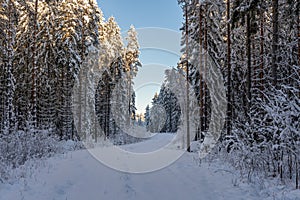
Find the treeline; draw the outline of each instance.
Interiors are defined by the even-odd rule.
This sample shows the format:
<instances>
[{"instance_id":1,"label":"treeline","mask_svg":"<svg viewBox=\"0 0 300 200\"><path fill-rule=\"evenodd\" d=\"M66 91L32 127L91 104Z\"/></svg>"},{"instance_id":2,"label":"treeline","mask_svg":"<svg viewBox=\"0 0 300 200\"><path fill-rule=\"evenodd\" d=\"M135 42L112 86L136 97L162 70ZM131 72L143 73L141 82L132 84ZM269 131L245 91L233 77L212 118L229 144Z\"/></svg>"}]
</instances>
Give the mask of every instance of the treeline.
<instances>
[{"instance_id":1,"label":"treeline","mask_svg":"<svg viewBox=\"0 0 300 200\"><path fill-rule=\"evenodd\" d=\"M266 1L256 0L252 1L242 0L187 1L179 0L186 21L183 25L182 52L193 65L189 65L189 78L197 97L200 110L200 124L197 130L199 134L207 131L209 127L211 108L210 99L212 95L204 81L205 71L196 71L199 67L208 65L207 60L202 58L207 53L222 72L227 94L227 113L226 122L221 140L221 154L233 163L233 165L250 175L262 171L266 175L279 176L282 180L291 179L295 181L297 189L299 187L300 143L300 39L300 21L299 14L300 2L295 0L272 0Z\"/></svg>"},{"instance_id":2,"label":"treeline","mask_svg":"<svg viewBox=\"0 0 300 200\"><path fill-rule=\"evenodd\" d=\"M177 132L178 129L180 125L181 109L178 100L176 96L168 86L167 82L165 81L166 82L162 85L160 90L158 94L155 94L152 100L152 106L150 110L149 104L146 108L146 111L144 115L145 119L145 123L147 130L153 133L173 133Z\"/></svg>"},{"instance_id":3,"label":"treeline","mask_svg":"<svg viewBox=\"0 0 300 200\"><path fill-rule=\"evenodd\" d=\"M87 138L88 134L93 134L94 139L101 136L91 130L92 122L104 123L100 127L107 127L111 122L108 114L103 118L103 114L107 111L100 106L109 104L112 97L113 84L124 84L118 88L121 95L118 104L122 104L122 124L129 118L132 111L131 107L132 80L137 72L138 58L139 53L136 33L133 26L128 32L127 45L124 45L119 26L112 17L105 21L102 13L95 0L65 0L61 1L53 0L0 0L0 6L0 120L0 135L8 135L18 131L33 132L46 130L51 134L56 134L62 139ZM89 115L87 107L94 102L98 102L97 109L99 118ZM72 111L74 101L78 104L75 117ZM103 77L110 80L101 85ZM74 98L74 88L76 84L78 89ZM112 128L108 128L105 133L107 137ZM91 97L93 101L86 102ZM95 80L100 81L94 84ZM122 79L122 83L117 82Z\"/></svg>"}]
</instances>

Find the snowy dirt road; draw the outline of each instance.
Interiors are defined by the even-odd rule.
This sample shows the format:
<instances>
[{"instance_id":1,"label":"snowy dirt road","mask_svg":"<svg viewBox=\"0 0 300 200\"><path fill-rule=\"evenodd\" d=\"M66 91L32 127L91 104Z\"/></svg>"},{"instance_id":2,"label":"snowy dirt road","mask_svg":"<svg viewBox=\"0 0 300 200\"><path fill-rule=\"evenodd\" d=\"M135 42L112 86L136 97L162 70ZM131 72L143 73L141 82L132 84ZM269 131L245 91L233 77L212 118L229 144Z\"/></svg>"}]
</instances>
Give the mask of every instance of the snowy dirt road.
<instances>
[{"instance_id":1,"label":"snowy dirt road","mask_svg":"<svg viewBox=\"0 0 300 200\"><path fill-rule=\"evenodd\" d=\"M0 199L3 200L128 200L184 200L218 200L237 199L241 200L262 199L249 187L243 187L241 188L233 185L235 177L230 173L220 170L205 163L199 164L196 158L198 154L186 153L178 160L166 168L151 173L137 174L123 173L107 167L97 160L86 150L82 150L69 153L65 155L58 155L47 160L45 164L34 171L31 177L20 181L12 185L0 185ZM173 135L169 134L158 134L151 139L143 142L126 146L130 150L142 151L153 150L154 147L163 145L172 139Z\"/></svg>"}]
</instances>

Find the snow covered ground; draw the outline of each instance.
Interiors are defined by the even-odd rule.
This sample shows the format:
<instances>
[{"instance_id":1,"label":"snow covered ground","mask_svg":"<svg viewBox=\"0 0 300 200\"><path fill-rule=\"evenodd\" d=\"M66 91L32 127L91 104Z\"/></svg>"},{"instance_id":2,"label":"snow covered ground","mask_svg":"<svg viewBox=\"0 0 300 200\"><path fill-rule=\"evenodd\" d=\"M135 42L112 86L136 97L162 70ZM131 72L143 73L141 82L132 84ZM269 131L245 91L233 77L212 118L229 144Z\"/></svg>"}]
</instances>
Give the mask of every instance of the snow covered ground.
<instances>
[{"instance_id":1,"label":"snow covered ground","mask_svg":"<svg viewBox=\"0 0 300 200\"><path fill-rule=\"evenodd\" d=\"M230 171L228 167L222 165L217 163L211 165L207 163L198 163L197 154L191 153L186 153L179 159L168 167L155 172L140 174L134 174L119 172L104 165L93 157L87 150L68 152L68 154L62 155L58 155L45 161L45 163L36 169L30 177L22 179L12 185L0 183L0 199L3 200L128 200L151 200L155 199L162 200L181 200L185 199L190 200L236 200L280 199L270 195L269 197L262 193L254 186L240 182L234 172ZM175 136L171 134L157 134L151 139L138 143L125 146L124 148L131 151L140 152L144 152L151 151L166 144ZM284 199L300 199L300 191L294 191L288 195L291 198L281 198Z\"/></svg>"}]
</instances>

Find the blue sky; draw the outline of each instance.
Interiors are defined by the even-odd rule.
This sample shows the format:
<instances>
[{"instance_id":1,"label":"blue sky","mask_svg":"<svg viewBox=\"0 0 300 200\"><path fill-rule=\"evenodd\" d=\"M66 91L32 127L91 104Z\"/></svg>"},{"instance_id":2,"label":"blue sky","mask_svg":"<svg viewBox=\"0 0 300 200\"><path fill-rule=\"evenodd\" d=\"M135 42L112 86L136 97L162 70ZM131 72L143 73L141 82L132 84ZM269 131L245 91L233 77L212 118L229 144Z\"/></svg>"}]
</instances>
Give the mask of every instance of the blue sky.
<instances>
[{"instance_id":1,"label":"blue sky","mask_svg":"<svg viewBox=\"0 0 300 200\"><path fill-rule=\"evenodd\" d=\"M172 29L177 31L181 27L182 16L181 9L178 5L176 0L98 0L98 4L104 14L106 19L111 16L115 17L120 27L124 30L128 29L131 24L138 28L151 27L158 27Z\"/></svg>"},{"instance_id":2,"label":"blue sky","mask_svg":"<svg viewBox=\"0 0 300 200\"><path fill-rule=\"evenodd\" d=\"M124 37L126 36L126 32L132 23L137 29L141 51L140 59L143 65L134 81L135 83L134 88L136 92L136 106L138 110L137 113L144 113L147 104L151 104L151 100L156 92L158 92L161 84L164 78L164 70L176 65L179 59L180 53L180 41L181 33L179 32L182 22L182 14L181 9L178 5L176 0L98 0L98 4L104 14L105 19L107 19L111 16L114 16L121 29Z\"/></svg>"}]
</instances>

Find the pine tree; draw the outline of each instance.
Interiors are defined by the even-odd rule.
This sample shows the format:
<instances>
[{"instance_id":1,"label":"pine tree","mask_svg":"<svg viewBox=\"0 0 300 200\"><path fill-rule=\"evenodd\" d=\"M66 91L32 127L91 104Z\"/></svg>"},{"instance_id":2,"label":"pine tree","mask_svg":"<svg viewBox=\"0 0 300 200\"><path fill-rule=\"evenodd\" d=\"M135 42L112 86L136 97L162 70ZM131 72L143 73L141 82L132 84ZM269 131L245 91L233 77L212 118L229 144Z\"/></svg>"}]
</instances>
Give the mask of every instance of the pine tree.
<instances>
[{"instance_id":1,"label":"pine tree","mask_svg":"<svg viewBox=\"0 0 300 200\"><path fill-rule=\"evenodd\" d=\"M130 111L131 109L131 120L134 122L137 120L136 111L137 110L135 104L135 100L136 96L134 91L131 96Z\"/></svg>"},{"instance_id":2,"label":"pine tree","mask_svg":"<svg viewBox=\"0 0 300 200\"><path fill-rule=\"evenodd\" d=\"M272 71L273 85L276 89L277 87L277 70L278 72L277 67L278 69L277 62L278 62L277 57L279 34L279 17L278 4L278 0L272 0L272 9L273 7L272 16L273 16L272 19L273 31L272 29L273 34L272 45Z\"/></svg>"},{"instance_id":3,"label":"pine tree","mask_svg":"<svg viewBox=\"0 0 300 200\"><path fill-rule=\"evenodd\" d=\"M147 131L150 131L150 108L148 104L147 107L146 107L144 116L145 120L145 124Z\"/></svg>"},{"instance_id":4,"label":"pine tree","mask_svg":"<svg viewBox=\"0 0 300 200\"><path fill-rule=\"evenodd\" d=\"M132 104L134 91L133 90L133 78L137 75L138 69L138 67L141 67L141 64L138 58L140 53L139 50L139 46L138 42L137 33L133 25L131 25L129 30L128 30L126 39L127 43L127 45L124 53L125 69L127 77L126 78L127 80L128 90L127 92L129 97L128 102L128 110L129 116L127 124L130 125L130 118L135 111L133 107L130 105Z\"/></svg>"},{"instance_id":5,"label":"pine tree","mask_svg":"<svg viewBox=\"0 0 300 200\"><path fill-rule=\"evenodd\" d=\"M15 48L16 26L17 22L16 15L17 15L15 2L10 0L5 1L0 2L3 7L0 11L0 26L2 27L2 31L1 35L2 35L0 43L2 51L1 60L0 62L3 75L1 83L2 87L2 94L4 94L2 98L2 102L1 125L1 133L2 131L6 134L11 134L14 129L14 110L13 101L15 89L14 84L15 80L13 75L15 54Z\"/></svg>"},{"instance_id":6,"label":"pine tree","mask_svg":"<svg viewBox=\"0 0 300 200\"><path fill-rule=\"evenodd\" d=\"M294 146L292 141L298 144L299 138L291 136L289 127L293 127L295 123L289 124L295 117L293 113L288 114L287 110L298 113L293 106L289 107L287 101L291 105L299 105L299 96L295 95L299 89L299 25L299 5L294 1L240 1L188 1L180 0L179 4L183 6L183 10L186 20L183 27L182 52L186 52L187 46L193 50L190 55L193 65L198 65L201 69L200 74L196 71L194 66L190 66L190 83L193 87L199 101L201 122L200 131L208 128L205 120L210 118L212 110L210 108L211 101L208 90L201 79L205 79L205 67L207 63L203 50L207 52L218 67L223 70L223 76L226 80L228 108L227 121L227 136L223 143L225 151L245 155L251 159L252 165L248 166L246 170L264 170L263 166L269 169L275 176L279 175L282 180L287 176L294 179L298 188L299 177L298 168L299 160L295 157L293 152L285 148ZM183 63L179 63L178 70L181 74L186 68ZM283 115L287 121L283 122ZM240 159L233 164L240 163ZM259 156L254 152L260 152ZM183 60L187 58L183 55ZM293 136L298 135L293 132ZM300 128L291 128L295 130Z\"/></svg>"}]
</instances>

